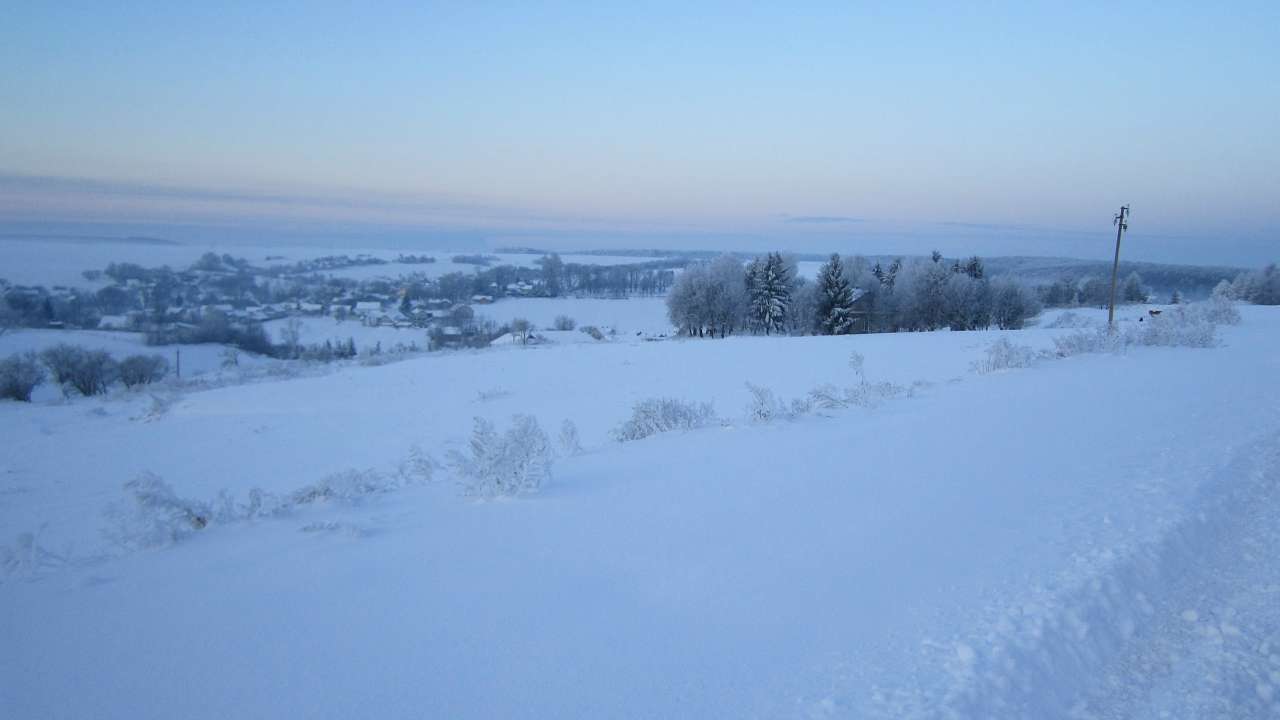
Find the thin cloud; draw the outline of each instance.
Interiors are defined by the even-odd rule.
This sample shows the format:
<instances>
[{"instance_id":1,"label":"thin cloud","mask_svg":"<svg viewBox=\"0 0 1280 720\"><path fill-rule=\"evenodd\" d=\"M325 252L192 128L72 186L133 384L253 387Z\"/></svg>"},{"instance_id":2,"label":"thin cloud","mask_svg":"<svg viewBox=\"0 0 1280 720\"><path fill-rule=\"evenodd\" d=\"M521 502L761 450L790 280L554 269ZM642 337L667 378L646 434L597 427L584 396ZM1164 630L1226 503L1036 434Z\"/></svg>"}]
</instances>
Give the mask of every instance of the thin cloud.
<instances>
[{"instance_id":1,"label":"thin cloud","mask_svg":"<svg viewBox=\"0 0 1280 720\"><path fill-rule=\"evenodd\" d=\"M847 216L786 216L784 222L792 224L825 224L858 223L865 222L865 219Z\"/></svg>"}]
</instances>

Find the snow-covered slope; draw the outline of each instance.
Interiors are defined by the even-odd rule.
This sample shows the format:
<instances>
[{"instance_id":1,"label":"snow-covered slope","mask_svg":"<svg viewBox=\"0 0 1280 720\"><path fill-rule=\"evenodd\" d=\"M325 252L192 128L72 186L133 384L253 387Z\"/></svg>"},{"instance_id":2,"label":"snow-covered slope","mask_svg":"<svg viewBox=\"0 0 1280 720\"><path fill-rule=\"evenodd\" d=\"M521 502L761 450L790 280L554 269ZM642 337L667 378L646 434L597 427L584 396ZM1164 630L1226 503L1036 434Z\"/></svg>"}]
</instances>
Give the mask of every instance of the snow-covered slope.
<instances>
[{"instance_id":1,"label":"snow-covered slope","mask_svg":"<svg viewBox=\"0 0 1280 720\"><path fill-rule=\"evenodd\" d=\"M456 353L299 379L191 392L162 414L147 414L147 399L0 406L8 451L0 464L0 545L8 543L8 575L0 589L0 705L15 717L1011 717L1272 716L1280 702L1280 573L1276 507L1280 476L1280 314L1244 307L1245 319L1211 349L1156 348L1044 361L1034 368L976 375L969 368L996 336L1044 348L1064 330L561 345ZM254 485L282 494L351 467L393 473L416 445L436 457L466 440L472 414L502 422L513 413L533 414L553 434L565 418L577 423L586 452L558 459L552 480L536 495L492 502L459 498L448 473L353 501L313 505L276 517L213 526L172 547L117 552L99 537L102 509L126 498L121 485L146 470L162 476L183 496L211 499L224 488L243 501ZM856 382L847 358L864 355L867 378L914 388L909 396L765 424L745 420L746 380L791 399L820 384ZM713 402L725 424L619 444L608 437L635 401L652 395Z\"/></svg>"}]
</instances>

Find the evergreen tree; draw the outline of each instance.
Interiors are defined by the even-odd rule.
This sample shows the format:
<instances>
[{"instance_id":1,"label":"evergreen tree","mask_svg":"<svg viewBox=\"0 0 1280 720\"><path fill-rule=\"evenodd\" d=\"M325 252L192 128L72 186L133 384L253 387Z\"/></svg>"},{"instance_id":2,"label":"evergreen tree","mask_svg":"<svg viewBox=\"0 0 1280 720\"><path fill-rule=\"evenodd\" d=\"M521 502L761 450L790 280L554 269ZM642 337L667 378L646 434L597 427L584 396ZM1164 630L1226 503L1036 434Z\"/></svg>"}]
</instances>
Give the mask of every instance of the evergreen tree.
<instances>
[{"instance_id":1,"label":"evergreen tree","mask_svg":"<svg viewBox=\"0 0 1280 720\"><path fill-rule=\"evenodd\" d=\"M833 254L820 270L817 281L818 291L816 320L818 333L828 335L841 335L853 332L853 295L848 281L845 276L843 264L838 254Z\"/></svg>"},{"instance_id":2,"label":"evergreen tree","mask_svg":"<svg viewBox=\"0 0 1280 720\"><path fill-rule=\"evenodd\" d=\"M979 256L973 255L966 263L964 267L964 273L975 280L979 280L983 279L985 272L984 264Z\"/></svg>"},{"instance_id":3,"label":"evergreen tree","mask_svg":"<svg viewBox=\"0 0 1280 720\"><path fill-rule=\"evenodd\" d=\"M1122 290L1122 298L1124 302L1137 303L1143 303L1147 301L1147 293L1138 274L1134 271L1125 280Z\"/></svg>"},{"instance_id":4,"label":"evergreen tree","mask_svg":"<svg viewBox=\"0 0 1280 720\"><path fill-rule=\"evenodd\" d=\"M749 291L750 315L753 322L758 329L763 329L766 334L783 330L791 297L791 280L787 266L779 253L770 253L763 260L758 258L748 267L746 281Z\"/></svg>"}]
</instances>

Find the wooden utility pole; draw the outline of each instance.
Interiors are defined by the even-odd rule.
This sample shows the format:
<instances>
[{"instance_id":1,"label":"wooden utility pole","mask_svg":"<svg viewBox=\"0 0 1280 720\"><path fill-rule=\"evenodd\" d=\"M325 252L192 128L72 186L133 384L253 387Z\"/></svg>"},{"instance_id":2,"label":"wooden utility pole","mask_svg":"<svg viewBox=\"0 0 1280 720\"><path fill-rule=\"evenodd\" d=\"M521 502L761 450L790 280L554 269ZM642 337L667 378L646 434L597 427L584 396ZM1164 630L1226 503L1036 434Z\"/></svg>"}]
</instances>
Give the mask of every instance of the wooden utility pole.
<instances>
[{"instance_id":1,"label":"wooden utility pole","mask_svg":"<svg viewBox=\"0 0 1280 720\"><path fill-rule=\"evenodd\" d=\"M1112 222L1117 228L1117 233L1110 293L1109 315L1108 322L1110 327L1114 328L1114 317L1115 311L1120 247L1122 235L1127 228L1127 220L1130 210L1129 205L1123 205Z\"/></svg>"}]
</instances>

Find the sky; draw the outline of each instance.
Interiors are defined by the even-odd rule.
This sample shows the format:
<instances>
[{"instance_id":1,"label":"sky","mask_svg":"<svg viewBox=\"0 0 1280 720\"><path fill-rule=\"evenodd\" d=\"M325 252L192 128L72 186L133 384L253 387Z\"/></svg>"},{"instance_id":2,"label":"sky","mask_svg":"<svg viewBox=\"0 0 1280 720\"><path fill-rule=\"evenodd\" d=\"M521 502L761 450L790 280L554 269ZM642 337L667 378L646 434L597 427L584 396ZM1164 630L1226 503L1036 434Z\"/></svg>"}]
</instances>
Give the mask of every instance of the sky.
<instances>
[{"instance_id":1,"label":"sky","mask_svg":"<svg viewBox=\"0 0 1280 720\"><path fill-rule=\"evenodd\" d=\"M148 234L189 241L217 237L300 242L346 236L396 244L528 245L560 249L623 247L917 253L1110 256L1113 214L1126 202L1134 208L1127 243L1131 259L1252 265L1280 258L1280 3L621 3L355 2L149 3L14 3L0 27L0 233L85 232Z\"/></svg>"}]
</instances>

